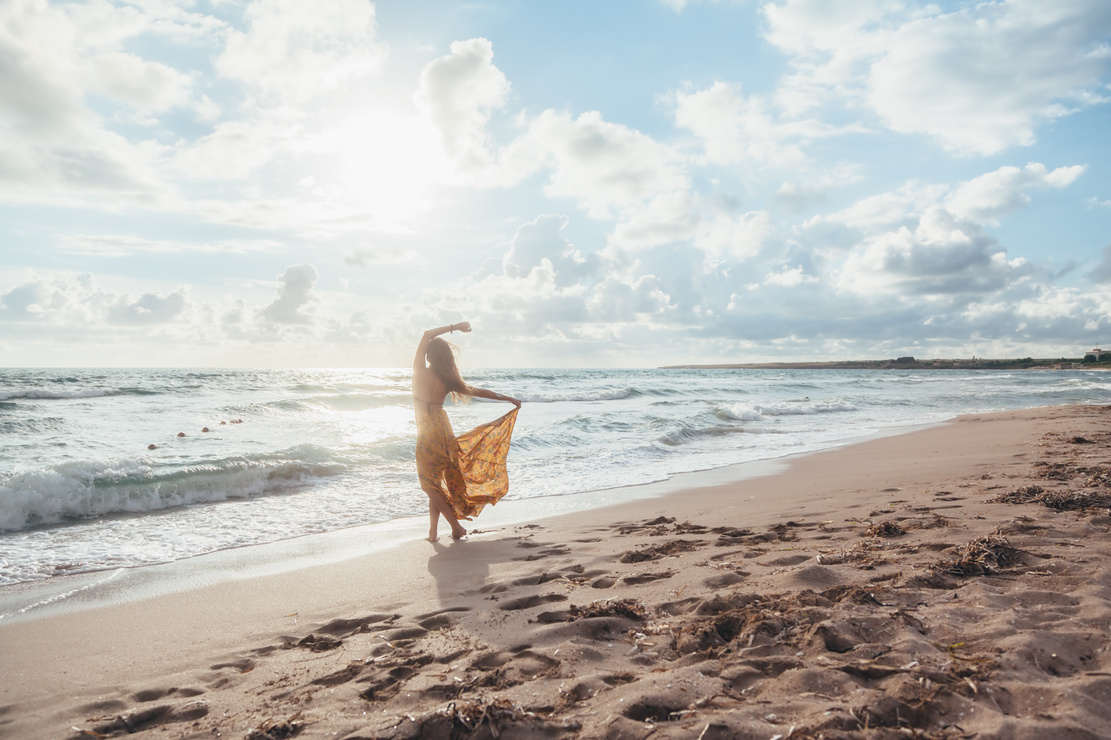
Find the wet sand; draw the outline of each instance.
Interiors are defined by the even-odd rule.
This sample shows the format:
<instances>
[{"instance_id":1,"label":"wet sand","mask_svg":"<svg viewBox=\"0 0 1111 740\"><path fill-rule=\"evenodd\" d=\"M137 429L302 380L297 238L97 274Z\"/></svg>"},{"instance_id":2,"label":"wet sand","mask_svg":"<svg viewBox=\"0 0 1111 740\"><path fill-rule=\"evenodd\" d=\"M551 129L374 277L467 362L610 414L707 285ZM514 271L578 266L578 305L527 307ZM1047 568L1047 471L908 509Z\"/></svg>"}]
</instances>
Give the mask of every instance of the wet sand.
<instances>
[{"instance_id":1,"label":"wet sand","mask_svg":"<svg viewBox=\"0 0 1111 740\"><path fill-rule=\"evenodd\" d=\"M133 733L158 738L522 738L1111 738L1111 408L1065 407L966 417L941 426L792 459L783 473L489 531L459 543L414 541L350 560L1 625L0 736L21 738L114 737Z\"/></svg>"}]
</instances>

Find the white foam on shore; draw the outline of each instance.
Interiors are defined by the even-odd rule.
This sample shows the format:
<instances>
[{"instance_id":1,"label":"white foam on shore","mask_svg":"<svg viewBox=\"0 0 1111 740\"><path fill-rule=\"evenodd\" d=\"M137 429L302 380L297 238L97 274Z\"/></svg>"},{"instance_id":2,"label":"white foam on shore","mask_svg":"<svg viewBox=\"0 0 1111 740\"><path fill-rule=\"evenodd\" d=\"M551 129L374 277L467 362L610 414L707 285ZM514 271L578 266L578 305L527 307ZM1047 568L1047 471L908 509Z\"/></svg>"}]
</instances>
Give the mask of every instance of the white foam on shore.
<instances>
[{"instance_id":1,"label":"white foam on shore","mask_svg":"<svg viewBox=\"0 0 1111 740\"><path fill-rule=\"evenodd\" d=\"M427 517L410 517L215 552L162 564L116 569L106 579L103 572L60 576L43 581L0 587L0 625L67 612L136 601L223 582L254 578L345 561L425 538ZM471 529L488 530L520 524L547 521L552 517L669 495L698 488L731 484L784 471L791 459L826 450L819 450L772 459L755 460L707 470L681 473L651 483L586 492L525 499L508 499L483 511L480 520L464 523ZM894 428L844 440L836 447L916 431L935 424Z\"/></svg>"}]
</instances>

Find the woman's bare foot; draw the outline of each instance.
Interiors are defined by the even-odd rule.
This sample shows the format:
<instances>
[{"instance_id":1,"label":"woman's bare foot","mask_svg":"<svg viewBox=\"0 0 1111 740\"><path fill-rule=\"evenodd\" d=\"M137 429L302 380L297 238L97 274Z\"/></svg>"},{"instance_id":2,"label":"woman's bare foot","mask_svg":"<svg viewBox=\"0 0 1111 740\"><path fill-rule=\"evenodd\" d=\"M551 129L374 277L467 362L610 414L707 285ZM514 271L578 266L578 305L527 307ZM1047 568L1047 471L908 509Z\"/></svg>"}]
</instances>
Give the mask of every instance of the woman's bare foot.
<instances>
[{"instance_id":1,"label":"woman's bare foot","mask_svg":"<svg viewBox=\"0 0 1111 740\"><path fill-rule=\"evenodd\" d=\"M458 530L453 529L452 534L453 539L456 540L462 539L464 537L468 534L467 529L460 527Z\"/></svg>"}]
</instances>

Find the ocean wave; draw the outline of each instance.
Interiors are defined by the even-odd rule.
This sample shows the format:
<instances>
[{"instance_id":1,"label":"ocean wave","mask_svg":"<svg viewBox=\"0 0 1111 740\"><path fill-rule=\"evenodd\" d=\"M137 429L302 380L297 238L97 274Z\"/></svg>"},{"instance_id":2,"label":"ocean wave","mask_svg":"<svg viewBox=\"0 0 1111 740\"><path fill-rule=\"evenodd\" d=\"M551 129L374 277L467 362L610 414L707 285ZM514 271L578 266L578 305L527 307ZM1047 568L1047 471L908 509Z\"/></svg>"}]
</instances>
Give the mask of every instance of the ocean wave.
<instances>
[{"instance_id":1,"label":"ocean wave","mask_svg":"<svg viewBox=\"0 0 1111 740\"><path fill-rule=\"evenodd\" d=\"M645 394L643 392L630 387L616 389L601 389L597 391L545 394L547 393L533 394L522 394L521 400L530 403L589 402L623 400Z\"/></svg>"},{"instance_id":2,"label":"ocean wave","mask_svg":"<svg viewBox=\"0 0 1111 740\"><path fill-rule=\"evenodd\" d=\"M669 431L656 440L661 444L668 447L676 447L709 437L716 437L746 433L746 428L738 426L715 426L711 427L683 427Z\"/></svg>"},{"instance_id":3,"label":"ocean wave","mask_svg":"<svg viewBox=\"0 0 1111 740\"><path fill-rule=\"evenodd\" d=\"M0 435L17 435L22 436L47 432L62 432L68 428L63 418L39 416L35 415L28 418L10 419L0 420ZM4 408L6 404L0 403L0 409Z\"/></svg>"},{"instance_id":4,"label":"ocean wave","mask_svg":"<svg viewBox=\"0 0 1111 740\"><path fill-rule=\"evenodd\" d=\"M772 417L849 412L858 410L857 406L848 402L839 400L812 402L807 401L749 405L735 405L719 408L714 414L724 421L759 421L768 417Z\"/></svg>"},{"instance_id":5,"label":"ocean wave","mask_svg":"<svg viewBox=\"0 0 1111 740\"><path fill-rule=\"evenodd\" d=\"M0 401L35 400L53 400L82 399L122 395L125 391L115 388L106 388L104 389L90 389L70 391L62 391L39 389L25 389L0 391Z\"/></svg>"},{"instance_id":6,"label":"ocean wave","mask_svg":"<svg viewBox=\"0 0 1111 740\"><path fill-rule=\"evenodd\" d=\"M195 504L247 498L284 493L315 481L344 473L347 467L332 459L327 450L309 444L278 453L246 456L170 468L158 465L148 458L63 463L47 468L0 475L0 531L10 531L110 514L148 512Z\"/></svg>"},{"instance_id":7,"label":"ocean wave","mask_svg":"<svg viewBox=\"0 0 1111 740\"><path fill-rule=\"evenodd\" d=\"M323 410L342 411L360 411L409 404L412 397L407 393L380 394L351 393L349 394L323 394L270 401L263 403L228 407L227 412L234 414L260 413L264 415L282 415L290 413L311 413Z\"/></svg>"}]
</instances>

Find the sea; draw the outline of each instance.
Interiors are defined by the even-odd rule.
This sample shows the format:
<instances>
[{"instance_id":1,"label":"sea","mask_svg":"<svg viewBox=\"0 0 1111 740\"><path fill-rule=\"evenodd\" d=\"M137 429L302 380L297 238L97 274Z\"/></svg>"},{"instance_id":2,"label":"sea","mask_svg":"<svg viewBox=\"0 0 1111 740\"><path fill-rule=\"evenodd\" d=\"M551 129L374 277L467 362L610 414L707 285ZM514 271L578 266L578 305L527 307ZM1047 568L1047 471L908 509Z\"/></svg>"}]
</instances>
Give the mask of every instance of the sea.
<instances>
[{"instance_id":1,"label":"sea","mask_svg":"<svg viewBox=\"0 0 1111 740\"><path fill-rule=\"evenodd\" d=\"M363 526L427 517L427 499L417 483L414 458L415 425L408 370L354 369L0 369L0 587L74 574L125 569ZM523 399L508 461L511 489L505 501L558 503L561 497L612 502L599 492L667 480L676 475L831 448L875 435L936 423L964 414L1063 404L1111 404L1111 373L1089 370L835 370L681 369L511 370L465 370L469 383ZM457 433L502 415L512 406L478 399L446 406Z\"/></svg>"}]
</instances>

